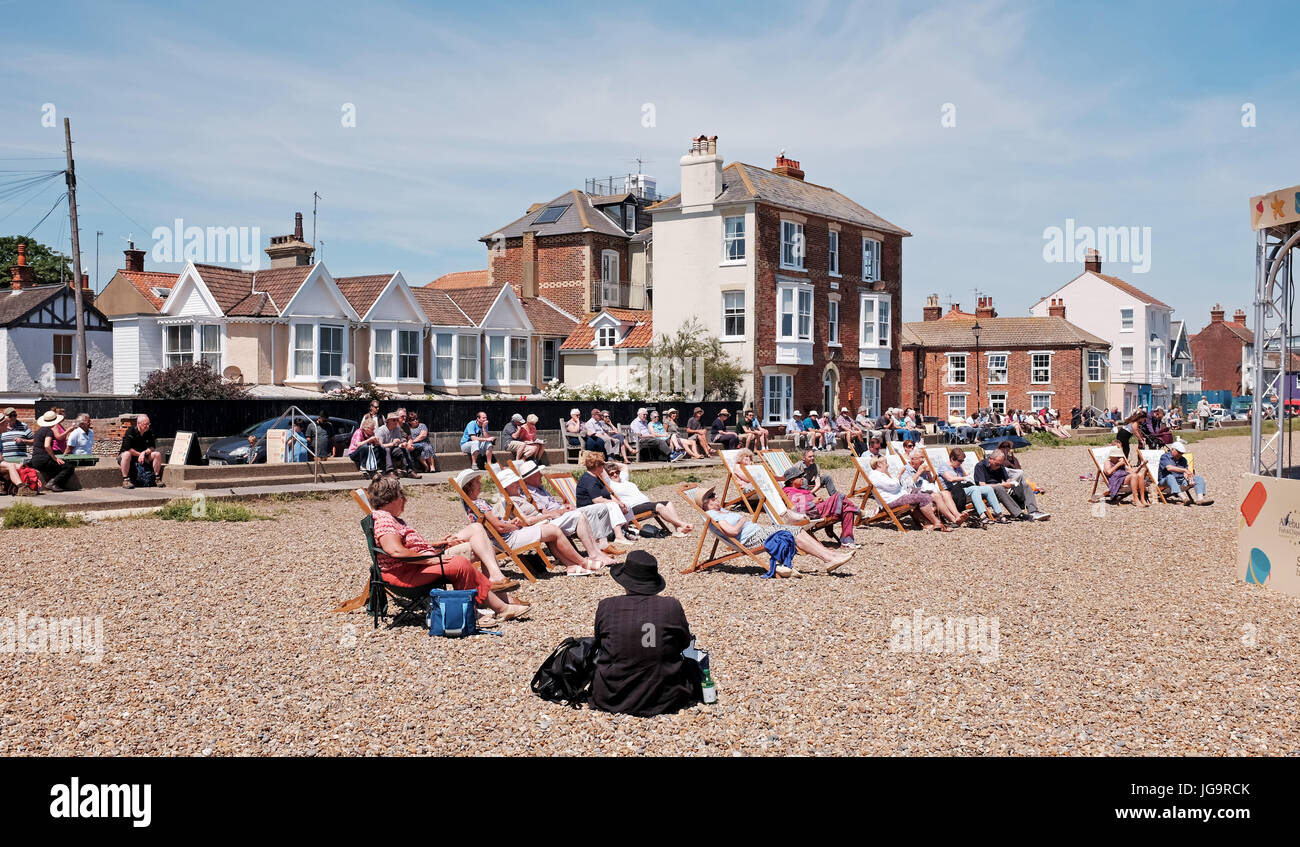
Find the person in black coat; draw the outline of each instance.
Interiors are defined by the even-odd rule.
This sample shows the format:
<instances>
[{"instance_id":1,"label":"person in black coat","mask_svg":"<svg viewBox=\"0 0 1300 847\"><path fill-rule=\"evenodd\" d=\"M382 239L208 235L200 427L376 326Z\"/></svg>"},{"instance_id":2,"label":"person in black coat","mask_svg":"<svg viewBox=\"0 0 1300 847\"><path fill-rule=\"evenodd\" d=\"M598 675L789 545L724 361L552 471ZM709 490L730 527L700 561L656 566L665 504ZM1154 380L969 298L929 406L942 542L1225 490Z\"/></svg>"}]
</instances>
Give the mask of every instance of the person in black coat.
<instances>
[{"instance_id":1,"label":"person in black coat","mask_svg":"<svg viewBox=\"0 0 1300 847\"><path fill-rule=\"evenodd\" d=\"M666 585L655 558L646 551L633 550L624 562L613 565L609 573L628 593L600 600L595 616L596 662L590 700L592 709L645 717L674 712L703 700L698 665L685 659L681 652L691 645L692 637L683 608L676 598L659 595Z\"/></svg>"}]
</instances>

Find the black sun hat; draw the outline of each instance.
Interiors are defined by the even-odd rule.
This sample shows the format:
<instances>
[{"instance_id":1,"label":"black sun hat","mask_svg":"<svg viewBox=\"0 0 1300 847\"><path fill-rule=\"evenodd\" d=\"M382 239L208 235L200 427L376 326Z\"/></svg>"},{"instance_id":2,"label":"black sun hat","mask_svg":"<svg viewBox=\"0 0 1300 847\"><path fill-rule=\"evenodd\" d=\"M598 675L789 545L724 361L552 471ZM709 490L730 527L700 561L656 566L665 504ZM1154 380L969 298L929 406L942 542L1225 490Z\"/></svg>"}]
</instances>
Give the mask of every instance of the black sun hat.
<instances>
[{"instance_id":1,"label":"black sun hat","mask_svg":"<svg viewBox=\"0 0 1300 847\"><path fill-rule=\"evenodd\" d=\"M656 595L665 589L666 582L658 570L658 563L654 556L643 550L632 550L624 562L616 563L610 567L610 576L631 594L644 595Z\"/></svg>"}]
</instances>

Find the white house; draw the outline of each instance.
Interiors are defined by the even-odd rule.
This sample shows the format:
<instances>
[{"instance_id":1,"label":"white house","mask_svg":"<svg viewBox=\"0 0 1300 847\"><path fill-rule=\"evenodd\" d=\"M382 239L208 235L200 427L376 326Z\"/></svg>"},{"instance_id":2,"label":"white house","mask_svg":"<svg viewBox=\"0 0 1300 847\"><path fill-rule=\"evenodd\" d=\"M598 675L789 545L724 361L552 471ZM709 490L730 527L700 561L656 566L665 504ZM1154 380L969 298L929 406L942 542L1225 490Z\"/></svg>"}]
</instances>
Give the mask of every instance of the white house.
<instances>
[{"instance_id":1,"label":"white house","mask_svg":"<svg viewBox=\"0 0 1300 847\"><path fill-rule=\"evenodd\" d=\"M1036 303L1030 310L1032 316L1047 317L1053 301L1059 300L1068 311L1070 322L1110 343L1108 405L1121 408L1125 416L1139 406L1169 406L1173 398L1173 384L1169 363L1172 315L1171 307L1121 279L1101 273L1101 259L1096 250L1088 250L1084 272Z\"/></svg>"},{"instance_id":2,"label":"white house","mask_svg":"<svg viewBox=\"0 0 1300 847\"><path fill-rule=\"evenodd\" d=\"M0 295L0 391L24 393L67 393L80 391L76 326L75 292L67 285L16 285ZM112 390L114 370L112 337L108 320L91 303L91 291L84 290L84 318L89 369L89 390L93 393L108 393Z\"/></svg>"}]
</instances>

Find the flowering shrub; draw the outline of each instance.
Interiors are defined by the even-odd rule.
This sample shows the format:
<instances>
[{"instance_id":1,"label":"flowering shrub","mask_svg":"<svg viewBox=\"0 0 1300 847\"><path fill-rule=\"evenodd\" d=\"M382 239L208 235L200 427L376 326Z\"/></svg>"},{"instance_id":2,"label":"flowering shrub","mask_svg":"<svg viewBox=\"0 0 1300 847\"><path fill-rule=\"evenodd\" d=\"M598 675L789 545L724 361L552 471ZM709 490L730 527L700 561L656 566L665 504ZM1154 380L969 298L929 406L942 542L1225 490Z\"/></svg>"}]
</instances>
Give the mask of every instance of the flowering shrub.
<instances>
[{"instance_id":1,"label":"flowering shrub","mask_svg":"<svg viewBox=\"0 0 1300 847\"><path fill-rule=\"evenodd\" d=\"M661 392L651 393L630 388L605 386L598 383L587 383L571 386L563 383L553 382L544 386L541 393L546 399L564 401L591 401L596 402L637 401L662 402L678 399L674 394Z\"/></svg>"},{"instance_id":2,"label":"flowering shrub","mask_svg":"<svg viewBox=\"0 0 1300 847\"><path fill-rule=\"evenodd\" d=\"M391 393L379 388L372 382L360 382L353 386L346 386L326 392L326 398L340 400L365 401L390 399Z\"/></svg>"}]
</instances>

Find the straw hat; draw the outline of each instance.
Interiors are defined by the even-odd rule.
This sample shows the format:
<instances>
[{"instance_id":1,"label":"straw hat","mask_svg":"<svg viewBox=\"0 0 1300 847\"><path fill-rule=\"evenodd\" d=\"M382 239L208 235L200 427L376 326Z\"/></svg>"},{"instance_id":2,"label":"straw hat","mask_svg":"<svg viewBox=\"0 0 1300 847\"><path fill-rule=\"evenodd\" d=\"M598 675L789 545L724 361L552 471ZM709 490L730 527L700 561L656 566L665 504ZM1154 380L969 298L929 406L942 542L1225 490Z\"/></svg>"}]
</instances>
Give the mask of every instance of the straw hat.
<instances>
[{"instance_id":1,"label":"straw hat","mask_svg":"<svg viewBox=\"0 0 1300 847\"><path fill-rule=\"evenodd\" d=\"M39 427L49 427L56 426L64 420L64 416L51 410L43 414L36 422Z\"/></svg>"},{"instance_id":2,"label":"straw hat","mask_svg":"<svg viewBox=\"0 0 1300 847\"><path fill-rule=\"evenodd\" d=\"M1107 455L1109 459L1110 458L1124 458L1124 453L1121 448L1117 447L1112 447Z\"/></svg>"},{"instance_id":3,"label":"straw hat","mask_svg":"<svg viewBox=\"0 0 1300 847\"><path fill-rule=\"evenodd\" d=\"M698 488L692 491L688 495L697 507L703 510L705 501L714 494L716 488L713 486Z\"/></svg>"}]
</instances>

